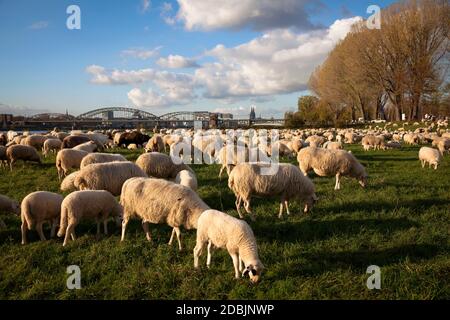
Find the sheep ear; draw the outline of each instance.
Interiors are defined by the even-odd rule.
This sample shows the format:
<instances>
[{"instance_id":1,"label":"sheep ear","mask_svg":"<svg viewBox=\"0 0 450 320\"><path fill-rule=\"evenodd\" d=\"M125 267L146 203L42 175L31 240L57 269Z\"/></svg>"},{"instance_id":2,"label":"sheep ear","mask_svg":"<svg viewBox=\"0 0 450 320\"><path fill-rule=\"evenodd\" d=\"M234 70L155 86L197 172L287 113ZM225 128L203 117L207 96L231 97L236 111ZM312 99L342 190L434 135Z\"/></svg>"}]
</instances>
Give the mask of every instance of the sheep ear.
<instances>
[{"instance_id":1,"label":"sheep ear","mask_svg":"<svg viewBox=\"0 0 450 320\"><path fill-rule=\"evenodd\" d=\"M242 276L244 277L248 275L249 274L249 270L247 269L243 271Z\"/></svg>"}]
</instances>

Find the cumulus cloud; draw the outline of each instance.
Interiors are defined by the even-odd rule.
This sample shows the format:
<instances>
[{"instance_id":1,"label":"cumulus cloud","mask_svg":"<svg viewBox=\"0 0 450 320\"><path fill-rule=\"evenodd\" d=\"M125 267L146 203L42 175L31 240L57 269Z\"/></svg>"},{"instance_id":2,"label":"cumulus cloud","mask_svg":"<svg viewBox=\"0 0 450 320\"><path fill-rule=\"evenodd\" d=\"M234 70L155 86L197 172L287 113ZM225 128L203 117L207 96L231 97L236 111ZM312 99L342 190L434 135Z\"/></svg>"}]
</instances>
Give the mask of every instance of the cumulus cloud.
<instances>
[{"instance_id":1,"label":"cumulus cloud","mask_svg":"<svg viewBox=\"0 0 450 320\"><path fill-rule=\"evenodd\" d=\"M146 82L150 80L154 77L155 71L152 69L128 70L121 70L115 69L111 71L106 70L104 67L96 65L91 65L86 68L86 72L92 75L91 82L95 84L106 85L113 85L136 84Z\"/></svg>"},{"instance_id":2,"label":"cumulus cloud","mask_svg":"<svg viewBox=\"0 0 450 320\"><path fill-rule=\"evenodd\" d=\"M196 63L195 59L189 58L184 57L179 55L168 55L170 56L164 58L160 58L157 62L161 67L172 69L192 68L196 68L200 66Z\"/></svg>"},{"instance_id":3,"label":"cumulus cloud","mask_svg":"<svg viewBox=\"0 0 450 320\"><path fill-rule=\"evenodd\" d=\"M124 57L129 57L136 58L142 60L147 60L151 58L155 57L159 55L159 51L162 47L160 46L150 50L142 48L133 48L121 51L121 56Z\"/></svg>"},{"instance_id":4,"label":"cumulus cloud","mask_svg":"<svg viewBox=\"0 0 450 320\"><path fill-rule=\"evenodd\" d=\"M294 26L306 30L314 28L314 25L310 21L308 12L318 6L322 6L321 1L315 0L235 0L220 1L199 0L178 0L179 6L179 11L177 12L176 19L184 24L185 28L189 30L205 30L207 31L219 29L237 29L245 27L250 27L256 30L266 30L276 28L285 28Z\"/></svg>"},{"instance_id":5,"label":"cumulus cloud","mask_svg":"<svg viewBox=\"0 0 450 320\"><path fill-rule=\"evenodd\" d=\"M176 22L176 17L173 16L172 13L173 8L171 3L165 2L164 2L160 9L160 15L163 20L169 25L174 25Z\"/></svg>"},{"instance_id":6,"label":"cumulus cloud","mask_svg":"<svg viewBox=\"0 0 450 320\"><path fill-rule=\"evenodd\" d=\"M206 98L253 97L290 93L305 90L311 73L325 58L337 42L345 37L353 24L362 18L357 17L349 19L338 20L326 30L316 30L299 34L290 29L279 29L268 32L250 42L231 48L219 45L205 54L217 58L217 62L207 63L195 71L195 80L206 88L204 94Z\"/></svg>"},{"instance_id":7,"label":"cumulus cloud","mask_svg":"<svg viewBox=\"0 0 450 320\"><path fill-rule=\"evenodd\" d=\"M44 29L48 27L49 26L49 22L47 21L38 21L29 26L29 29L37 30L42 29Z\"/></svg>"}]
</instances>

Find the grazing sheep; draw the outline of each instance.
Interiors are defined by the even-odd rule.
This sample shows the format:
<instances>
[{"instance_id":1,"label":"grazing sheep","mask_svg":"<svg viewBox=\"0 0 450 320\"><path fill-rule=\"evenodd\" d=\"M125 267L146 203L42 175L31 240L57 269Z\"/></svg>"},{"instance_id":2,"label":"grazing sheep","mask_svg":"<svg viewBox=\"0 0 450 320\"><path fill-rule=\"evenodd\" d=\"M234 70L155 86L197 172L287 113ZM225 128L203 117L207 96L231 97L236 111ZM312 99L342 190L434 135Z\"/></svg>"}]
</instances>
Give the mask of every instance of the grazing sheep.
<instances>
[{"instance_id":1,"label":"grazing sheep","mask_svg":"<svg viewBox=\"0 0 450 320\"><path fill-rule=\"evenodd\" d=\"M300 139L295 139L293 140L292 141L292 150L297 154L304 146L303 141Z\"/></svg>"},{"instance_id":2,"label":"grazing sheep","mask_svg":"<svg viewBox=\"0 0 450 320\"><path fill-rule=\"evenodd\" d=\"M13 145L9 147L8 147L6 151L7 162L9 163L11 171L13 170L13 164L19 160L35 162L41 164L41 159L36 149L30 146L20 145Z\"/></svg>"},{"instance_id":3,"label":"grazing sheep","mask_svg":"<svg viewBox=\"0 0 450 320\"><path fill-rule=\"evenodd\" d=\"M250 203L252 196L269 197L280 196L280 205L279 218L282 218L283 212L283 204L286 208L287 214L290 215L289 204L290 199L297 199L303 201L305 204L304 212L307 213L318 199L315 193L315 189L314 185L310 179L302 174L296 166L289 164L279 164L276 173L264 175L262 171L263 168L267 169L274 164L256 163L241 163L234 168L229 177L228 186L234 193L236 197L236 206L239 216L243 218L240 209L242 201L244 202L244 208L253 221L255 219L250 207Z\"/></svg>"},{"instance_id":4,"label":"grazing sheep","mask_svg":"<svg viewBox=\"0 0 450 320\"><path fill-rule=\"evenodd\" d=\"M48 156L50 152L56 152L60 150L61 148L61 141L62 140L50 138L52 139L47 139L44 143L42 148L42 152L45 158L46 157Z\"/></svg>"},{"instance_id":5,"label":"grazing sheep","mask_svg":"<svg viewBox=\"0 0 450 320\"><path fill-rule=\"evenodd\" d=\"M383 148L384 150L391 149L401 149L401 147L402 147L400 142L394 141L390 141L386 143Z\"/></svg>"},{"instance_id":6,"label":"grazing sheep","mask_svg":"<svg viewBox=\"0 0 450 320\"><path fill-rule=\"evenodd\" d=\"M63 149L58 152L56 159L56 167L58 172L58 176L60 181L67 175L70 169L79 169L82 161L84 157L88 155L89 153L85 151L69 149Z\"/></svg>"},{"instance_id":7,"label":"grazing sheep","mask_svg":"<svg viewBox=\"0 0 450 320\"><path fill-rule=\"evenodd\" d=\"M312 136L311 136L306 139L306 142L309 143L309 146L319 147L323 145L325 142L325 138L323 136L319 136L316 135Z\"/></svg>"},{"instance_id":8,"label":"grazing sheep","mask_svg":"<svg viewBox=\"0 0 450 320\"><path fill-rule=\"evenodd\" d=\"M422 147L419 151L419 160L421 161L422 167L423 169L428 162L430 169L433 164L435 171L438 167L441 160L442 160L442 156L439 150L428 147Z\"/></svg>"},{"instance_id":9,"label":"grazing sheep","mask_svg":"<svg viewBox=\"0 0 450 320\"><path fill-rule=\"evenodd\" d=\"M61 208L61 204L64 197L58 194L44 191L39 191L27 195L23 200L21 206L21 219L22 223L21 227L22 237L22 244L27 244L26 236L27 230L31 230L35 227L42 242L46 240L42 229L43 223L48 222L52 225L50 237L54 237L57 225L59 221Z\"/></svg>"},{"instance_id":10,"label":"grazing sheep","mask_svg":"<svg viewBox=\"0 0 450 320\"><path fill-rule=\"evenodd\" d=\"M222 165L219 174L220 179L225 168L229 176L234 167L239 163L248 162L249 158L249 150L242 146L227 145L228 144L220 150L217 158L218 162Z\"/></svg>"},{"instance_id":11,"label":"grazing sheep","mask_svg":"<svg viewBox=\"0 0 450 320\"><path fill-rule=\"evenodd\" d=\"M341 142L337 142L327 141L323 146L323 148L331 150L342 150L343 148L343 146Z\"/></svg>"},{"instance_id":12,"label":"grazing sheep","mask_svg":"<svg viewBox=\"0 0 450 320\"><path fill-rule=\"evenodd\" d=\"M192 169L187 165L183 163L177 164L173 162L171 157L167 155L155 152L142 154L136 161L136 164L150 177L166 179L174 179L179 172L183 170L187 170L192 171Z\"/></svg>"},{"instance_id":13,"label":"grazing sheep","mask_svg":"<svg viewBox=\"0 0 450 320\"><path fill-rule=\"evenodd\" d=\"M361 186L365 187L367 183L367 174L364 167L360 164L353 154L343 150L330 150L311 147L300 150L297 158L302 172L303 172L306 177L308 171L313 170L318 176L325 176L336 175L336 181L335 190L340 190L340 180L341 176L349 176L358 180Z\"/></svg>"},{"instance_id":14,"label":"grazing sheep","mask_svg":"<svg viewBox=\"0 0 450 320\"><path fill-rule=\"evenodd\" d=\"M138 146L134 143L130 144L129 144L127 148L129 150L138 150Z\"/></svg>"},{"instance_id":15,"label":"grazing sheep","mask_svg":"<svg viewBox=\"0 0 450 320\"><path fill-rule=\"evenodd\" d=\"M110 216L115 217L117 224L122 214L122 208L113 195L107 191L99 190L95 191L91 190L88 191L77 191L70 194L64 199L61 205L61 214L60 227L58 233L58 237L61 237L65 235L63 246L67 245L70 236L75 241L75 228L82 219L90 218L96 220L97 224L97 235L100 235L100 222L103 222L105 236L108 234L107 227L107 221Z\"/></svg>"},{"instance_id":16,"label":"grazing sheep","mask_svg":"<svg viewBox=\"0 0 450 320\"><path fill-rule=\"evenodd\" d=\"M197 191L198 185L197 179L195 173L191 171L187 170L181 170L177 175L175 179L175 183L191 188L193 191Z\"/></svg>"},{"instance_id":17,"label":"grazing sheep","mask_svg":"<svg viewBox=\"0 0 450 320\"><path fill-rule=\"evenodd\" d=\"M69 192L76 191L77 189L74 184L76 176L78 175L79 171L76 171L70 174L65 177L61 184L60 189L63 192Z\"/></svg>"},{"instance_id":18,"label":"grazing sheep","mask_svg":"<svg viewBox=\"0 0 450 320\"><path fill-rule=\"evenodd\" d=\"M211 257L213 248L219 248L226 249L232 258L235 272L235 278L238 279L241 271L243 276L249 275L250 279L253 283L257 283L260 279L264 266L259 258L256 240L253 232L249 225L244 221L235 218L222 212L214 210L207 210L203 212L198 220L196 243L194 250L194 267L199 269L199 258L207 244L207 267L209 268L211 264Z\"/></svg>"},{"instance_id":19,"label":"grazing sheep","mask_svg":"<svg viewBox=\"0 0 450 320\"><path fill-rule=\"evenodd\" d=\"M412 134L408 133L403 136L403 139L406 144L413 145L417 145L419 142L419 135L417 134Z\"/></svg>"},{"instance_id":20,"label":"grazing sheep","mask_svg":"<svg viewBox=\"0 0 450 320\"><path fill-rule=\"evenodd\" d=\"M161 135L155 134L148 142L145 148L145 151L148 152L163 152L165 148L165 145L163 139Z\"/></svg>"},{"instance_id":21,"label":"grazing sheep","mask_svg":"<svg viewBox=\"0 0 450 320\"><path fill-rule=\"evenodd\" d=\"M92 164L81 169L75 178L74 185L78 190L107 190L115 196L120 195L122 186L126 180L135 177L148 177L136 164L126 161L128 162L120 162L102 163Z\"/></svg>"},{"instance_id":22,"label":"grazing sheep","mask_svg":"<svg viewBox=\"0 0 450 320\"><path fill-rule=\"evenodd\" d=\"M125 157L120 154L98 153L91 153L84 157L82 161L81 160L80 168L82 169L87 166L91 164L101 163L116 162L124 162L128 160Z\"/></svg>"},{"instance_id":23,"label":"grazing sheep","mask_svg":"<svg viewBox=\"0 0 450 320\"><path fill-rule=\"evenodd\" d=\"M19 203L3 195L0 195L0 213L13 213L19 216L20 212L20 207ZM0 228L4 229L6 226L2 219L0 217Z\"/></svg>"},{"instance_id":24,"label":"grazing sheep","mask_svg":"<svg viewBox=\"0 0 450 320\"><path fill-rule=\"evenodd\" d=\"M165 223L173 228L171 237L169 243L171 245L176 234L179 246L179 250L182 250L180 235L180 227L182 226L188 230L197 228L197 221L202 212L209 208L192 189L162 179L142 178L136 178L126 181L123 187L120 202L124 210L122 225L122 234L121 241L124 241L126 228L130 218L135 217L142 219L145 233L148 240L151 241L151 239L148 223L156 224Z\"/></svg>"},{"instance_id":25,"label":"grazing sheep","mask_svg":"<svg viewBox=\"0 0 450 320\"><path fill-rule=\"evenodd\" d=\"M98 145L93 141L90 141L83 143L72 148L72 150L84 151L90 153L97 151L98 147Z\"/></svg>"},{"instance_id":26,"label":"grazing sheep","mask_svg":"<svg viewBox=\"0 0 450 320\"><path fill-rule=\"evenodd\" d=\"M363 137L361 142L365 151L367 151L371 149L372 148L375 150L379 150L384 148L384 138L385 137L381 136L368 135Z\"/></svg>"},{"instance_id":27,"label":"grazing sheep","mask_svg":"<svg viewBox=\"0 0 450 320\"><path fill-rule=\"evenodd\" d=\"M48 138L47 136L39 135L30 135L21 141L21 145L22 144L33 147L38 150L41 150L45 142Z\"/></svg>"},{"instance_id":28,"label":"grazing sheep","mask_svg":"<svg viewBox=\"0 0 450 320\"><path fill-rule=\"evenodd\" d=\"M64 138L60 149L73 148L79 145L87 142L91 140L86 136L76 135L71 135Z\"/></svg>"},{"instance_id":29,"label":"grazing sheep","mask_svg":"<svg viewBox=\"0 0 450 320\"><path fill-rule=\"evenodd\" d=\"M440 141L439 142L437 146L442 156L444 156L445 152L449 152L450 148L450 139L447 139L447 138Z\"/></svg>"},{"instance_id":30,"label":"grazing sheep","mask_svg":"<svg viewBox=\"0 0 450 320\"><path fill-rule=\"evenodd\" d=\"M165 152L167 150L166 147L168 146L170 150L170 146L175 143L180 142L183 140L182 136L176 135L166 135L161 139L163 139L164 147Z\"/></svg>"}]
</instances>

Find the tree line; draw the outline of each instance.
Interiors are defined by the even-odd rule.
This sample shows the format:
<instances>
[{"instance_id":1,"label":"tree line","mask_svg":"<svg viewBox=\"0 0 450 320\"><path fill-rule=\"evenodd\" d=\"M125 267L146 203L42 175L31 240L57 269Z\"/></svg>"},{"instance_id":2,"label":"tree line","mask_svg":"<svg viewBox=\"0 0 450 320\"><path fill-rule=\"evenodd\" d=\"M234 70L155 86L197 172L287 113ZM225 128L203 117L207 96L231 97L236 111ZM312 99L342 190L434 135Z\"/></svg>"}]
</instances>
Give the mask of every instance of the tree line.
<instances>
[{"instance_id":1,"label":"tree line","mask_svg":"<svg viewBox=\"0 0 450 320\"><path fill-rule=\"evenodd\" d=\"M381 12L381 29L369 29L365 21L361 21L352 26L350 33L330 53L324 63L313 72L309 81L309 89L314 95L299 98L297 113L286 113L287 124L291 126L300 125L305 123L330 124L348 123L349 121L382 119L390 121L400 121L403 114L406 120L420 120L427 114L438 116L450 116L450 95L449 60L450 2L446 0L409 0L393 4Z\"/></svg>"}]
</instances>

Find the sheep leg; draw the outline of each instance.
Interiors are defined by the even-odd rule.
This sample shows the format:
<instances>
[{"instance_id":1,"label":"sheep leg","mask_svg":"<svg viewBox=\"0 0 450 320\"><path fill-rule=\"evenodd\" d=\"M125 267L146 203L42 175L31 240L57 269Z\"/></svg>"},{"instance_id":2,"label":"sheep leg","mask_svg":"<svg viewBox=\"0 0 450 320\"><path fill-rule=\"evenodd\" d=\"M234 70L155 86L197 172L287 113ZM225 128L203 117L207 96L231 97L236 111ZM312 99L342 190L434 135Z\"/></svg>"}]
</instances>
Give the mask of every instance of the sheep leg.
<instances>
[{"instance_id":1,"label":"sheep leg","mask_svg":"<svg viewBox=\"0 0 450 320\"><path fill-rule=\"evenodd\" d=\"M283 211L284 207L283 202L282 200L280 203L280 208L278 217L280 218L278 219L282 219L283 215Z\"/></svg>"},{"instance_id":2,"label":"sheep leg","mask_svg":"<svg viewBox=\"0 0 450 320\"><path fill-rule=\"evenodd\" d=\"M75 226L73 224L69 224L66 230L65 238L64 239L63 246L66 246L71 238L73 239L71 240L75 240L75 236L74 229Z\"/></svg>"},{"instance_id":3,"label":"sheep leg","mask_svg":"<svg viewBox=\"0 0 450 320\"><path fill-rule=\"evenodd\" d=\"M178 243L179 247L179 251L182 251L181 238L181 234L180 229L179 227L175 227L174 229L176 233Z\"/></svg>"},{"instance_id":4,"label":"sheep leg","mask_svg":"<svg viewBox=\"0 0 450 320\"><path fill-rule=\"evenodd\" d=\"M46 240L45 236L43 232L43 224L42 222L38 224L37 223L36 229L39 235L41 241L46 241Z\"/></svg>"},{"instance_id":5,"label":"sheep leg","mask_svg":"<svg viewBox=\"0 0 450 320\"><path fill-rule=\"evenodd\" d=\"M51 230L51 232L50 237L53 238L55 237L56 229L56 228L58 224L58 219L54 219L52 223Z\"/></svg>"},{"instance_id":6,"label":"sheep leg","mask_svg":"<svg viewBox=\"0 0 450 320\"><path fill-rule=\"evenodd\" d=\"M284 202L286 209L288 217L290 214L289 207L289 203L286 199Z\"/></svg>"},{"instance_id":7,"label":"sheep leg","mask_svg":"<svg viewBox=\"0 0 450 320\"><path fill-rule=\"evenodd\" d=\"M240 273L244 271L245 267L245 265L241 257L239 255L239 271Z\"/></svg>"},{"instance_id":8,"label":"sheep leg","mask_svg":"<svg viewBox=\"0 0 450 320\"><path fill-rule=\"evenodd\" d=\"M336 174L336 179L335 190L340 190L340 174L338 174L340 173Z\"/></svg>"},{"instance_id":9,"label":"sheep leg","mask_svg":"<svg viewBox=\"0 0 450 320\"><path fill-rule=\"evenodd\" d=\"M22 223L21 227L22 239L22 245L25 245L27 242L26 235L28 227L26 220L23 220Z\"/></svg>"},{"instance_id":10,"label":"sheep leg","mask_svg":"<svg viewBox=\"0 0 450 320\"><path fill-rule=\"evenodd\" d=\"M107 228L108 223L107 219L105 219L103 220L104 234L107 235L108 233L108 226Z\"/></svg>"},{"instance_id":11,"label":"sheep leg","mask_svg":"<svg viewBox=\"0 0 450 320\"><path fill-rule=\"evenodd\" d=\"M242 197L238 195L236 201L236 205L237 211L239 215L239 216L242 220L244 217L241 212L240 209L242 202Z\"/></svg>"},{"instance_id":12,"label":"sheep leg","mask_svg":"<svg viewBox=\"0 0 450 320\"><path fill-rule=\"evenodd\" d=\"M143 222L142 224L144 231L146 235L146 239L149 241L152 241L150 232L149 227L149 223L147 222Z\"/></svg>"},{"instance_id":13,"label":"sheep leg","mask_svg":"<svg viewBox=\"0 0 450 320\"><path fill-rule=\"evenodd\" d=\"M222 166L219 173L219 178L220 180L224 169L224 166Z\"/></svg>"},{"instance_id":14,"label":"sheep leg","mask_svg":"<svg viewBox=\"0 0 450 320\"><path fill-rule=\"evenodd\" d=\"M425 168L425 161L421 160L422 169L423 168Z\"/></svg>"},{"instance_id":15,"label":"sheep leg","mask_svg":"<svg viewBox=\"0 0 450 320\"><path fill-rule=\"evenodd\" d=\"M231 254L231 258L232 258L235 271L235 278L238 279L240 278L239 265L239 259L238 254Z\"/></svg>"},{"instance_id":16,"label":"sheep leg","mask_svg":"<svg viewBox=\"0 0 450 320\"><path fill-rule=\"evenodd\" d=\"M129 220L127 216L124 216L122 223L122 228L121 241L124 241L125 239L126 226L127 226Z\"/></svg>"},{"instance_id":17,"label":"sheep leg","mask_svg":"<svg viewBox=\"0 0 450 320\"><path fill-rule=\"evenodd\" d=\"M100 235L100 222L98 218L96 218L97 231L96 236L99 237Z\"/></svg>"},{"instance_id":18,"label":"sheep leg","mask_svg":"<svg viewBox=\"0 0 450 320\"><path fill-rule=\"evenodd\" d=\"M251 210L250 204L250 200L244 200L244 207L246 211L249 215L251 220L254 221L257 219L255 217Z\"/></svg>"},{"instance_id":19,"label":"sheep leg","mask_svg":"<svg viewBox=\"0 0 450 320\"><path fill-rule=\"evenodd\" d=\"M212 253L213 245L211 240L209 240L207 250L207 262L206 264L208 269L210 268L211 262Z\"/></svg>"},{"instance_id":20,"label":"sheep leg","mask_svg":"<svg viewBox=\"0 0 450 320\"><path fill-rule=\"evenodd\" d=\"M197 241L197 243L194 249L194 268L199 268L199 258L202 254L205 244L205 242Z\"/></svg>"}]
</instances>

